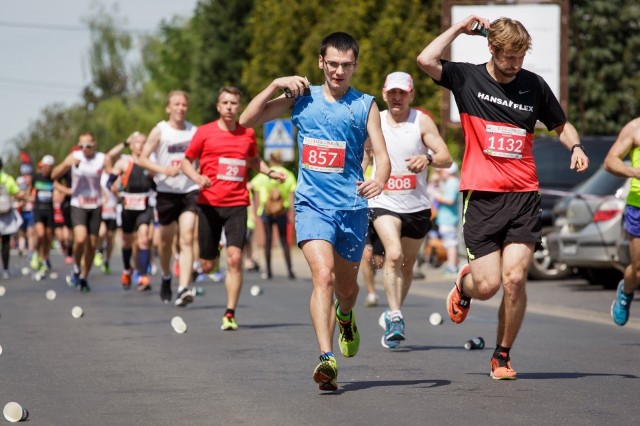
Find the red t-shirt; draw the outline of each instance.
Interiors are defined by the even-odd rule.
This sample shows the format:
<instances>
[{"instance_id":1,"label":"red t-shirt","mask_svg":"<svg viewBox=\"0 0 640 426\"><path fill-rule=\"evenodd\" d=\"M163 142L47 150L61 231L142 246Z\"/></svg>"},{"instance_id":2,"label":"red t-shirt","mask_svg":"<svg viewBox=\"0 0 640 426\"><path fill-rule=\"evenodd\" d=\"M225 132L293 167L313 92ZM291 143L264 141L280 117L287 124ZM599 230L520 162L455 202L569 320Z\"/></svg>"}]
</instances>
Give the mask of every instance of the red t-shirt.
<instances>
[{"instance_id":1,"label":"red t-shirt","mask_svg":"<svg viewBox=\"0 0 640 426\"><path fill-rule=\"evenodd\" d=\"M200 173L210 179L212 184L209 188L203 188L200 193L198 203L215 206L225 207L249 205L249 197L247 186L249 164L248 159L257 156L257 147L254 130L245 128L237 124L236 129L232 132L220 129L217 120L198 128L185 152L185 157L192 161L199 159Z\"/></svg>"}]
</instances>

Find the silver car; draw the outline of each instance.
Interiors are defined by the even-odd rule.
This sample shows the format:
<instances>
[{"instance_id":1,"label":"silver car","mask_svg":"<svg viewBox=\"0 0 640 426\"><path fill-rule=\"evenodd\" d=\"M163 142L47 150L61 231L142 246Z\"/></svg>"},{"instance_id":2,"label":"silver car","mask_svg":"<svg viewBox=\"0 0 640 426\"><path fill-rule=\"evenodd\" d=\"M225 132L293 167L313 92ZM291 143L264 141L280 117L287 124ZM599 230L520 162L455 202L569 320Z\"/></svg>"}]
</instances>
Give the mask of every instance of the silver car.
<instances>
[{"instance_id":1,"label":"silver car","mask_svg":"<svg viewBox=\"0 0 640 426\"><path fill-rule=\"evenodd\" d=\"M560 230L547 236L548 249L551 258L579 271L590 283L603 285L608 288L615 288L623 275L616 244L622 238L622 215L625 205L625 200L629 189L630 179L613 176L601 168L590 178L573 189L573 194L560 200L554 208L555 225Z\"/></svg>"}]
</instances>

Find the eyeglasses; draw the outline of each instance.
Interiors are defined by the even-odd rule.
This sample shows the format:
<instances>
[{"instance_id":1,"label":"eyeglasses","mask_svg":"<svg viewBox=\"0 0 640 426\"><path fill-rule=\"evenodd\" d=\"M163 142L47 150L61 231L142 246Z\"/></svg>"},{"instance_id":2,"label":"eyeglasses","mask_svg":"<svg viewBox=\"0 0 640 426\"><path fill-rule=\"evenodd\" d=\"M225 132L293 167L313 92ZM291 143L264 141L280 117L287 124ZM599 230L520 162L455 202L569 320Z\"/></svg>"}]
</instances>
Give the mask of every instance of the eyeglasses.
<instances>
[{"instance_id":1,"label":"eyeglasses","mask_svg":"<svg viewBox=\"0 0 640 426\"><path fill-rule=\"evenodd\" d=\"M349 71L355 68L357 64L357 62L341 62L343 63L332 61L327 61L323 59L323 61L331 71L335 71L340 67L342 67L343 71Z\"/></svg>"},{"instance_id":2,"label":"eyeglasses","mask_svg":"<svg viewBox=\"0 0 640 426\"><path fill-rule=\"evenodd\" d=\"M79 144L78 146L81 148L92 149L96 146L93 144Z\"/></svg>"}]
</instances>

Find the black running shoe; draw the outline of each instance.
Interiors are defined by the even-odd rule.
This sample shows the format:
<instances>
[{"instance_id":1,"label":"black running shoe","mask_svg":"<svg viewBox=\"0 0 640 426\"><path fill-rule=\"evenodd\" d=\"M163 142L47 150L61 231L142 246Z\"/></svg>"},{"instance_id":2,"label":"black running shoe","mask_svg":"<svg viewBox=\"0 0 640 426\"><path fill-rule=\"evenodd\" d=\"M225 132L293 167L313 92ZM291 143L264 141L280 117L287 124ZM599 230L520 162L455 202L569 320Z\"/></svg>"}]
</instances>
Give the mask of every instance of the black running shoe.
<instances>
[{"instance_id":1,"label":"black running shoe","mask_svg":"<svg viewBox=\"0 0 640 426\"><path fill-rule=\"evenodd\" d=\"M183 307L193 302L194 298L193 293L190 289L186 288L183 288L178 291L177 298L176 297L175 305L179 307Z\"/></svg>"},{"instance_id":2,"label":"black running shoe","mask_svg":"<svg viewBox=\"0 0 640 426\"><path fill-rule=\"evenodd\" d=\"M160 295L161 300L165 303L170 303L170 302L172 298L171 283L171 279L170 277L166 279L162 277Z\"/></svg>"},{"instance_id":3,"label":"black running shoe","mask_svg":"<svg viewBox=\"0 0 640 426\"><path fill-rule=\"evenodd\" d=\"M80 290L82 293L86 293L90 292L90 288L86 279L84 278L80 278L79 281L79 286Z\"/></svg>"}]
</instances>

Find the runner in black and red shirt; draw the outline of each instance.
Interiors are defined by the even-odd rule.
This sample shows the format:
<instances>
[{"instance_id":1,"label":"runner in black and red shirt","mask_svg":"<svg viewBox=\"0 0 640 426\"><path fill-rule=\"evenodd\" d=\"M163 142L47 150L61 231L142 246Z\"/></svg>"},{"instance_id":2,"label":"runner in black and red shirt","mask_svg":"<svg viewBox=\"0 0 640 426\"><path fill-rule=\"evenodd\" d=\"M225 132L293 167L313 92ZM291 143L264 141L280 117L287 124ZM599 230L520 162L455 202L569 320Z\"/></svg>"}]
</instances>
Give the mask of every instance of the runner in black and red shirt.
<instances>
[{"instance_id":1,"label":"runner in black and red shirt","mask_svg":"<svg viewBox=\"0 0 640 426\"><path fill-rule=\"evenodd\" d=\"M538 180L532 150L534 128L538 120L559 135L560 142L572 152L569 167L579 172L585 171L590 162L581 146L577 132L567 119L556 98L545 81L539 76L522 68L525 55L531 48L531 37L520 22L504 17L491 22L477 16L469 16L433 40L418 56L418 64L438 84L452 91L456 99L465 140L460 187L465 201L463 228L469 263L460 269L456 284L447 298L447 308L452 321L460 323L466 318L471 298L487 300L496 294L502 286L504 291L498 317L497 345L491 360L491 377L495 379L516 379L516 373L511 367L509 351L517 336L526 308L525 282L535 247L541 241L541 213ZM473 27L477 23L488 32L489 62L479 65L449 62L441 59L452 42L461 34L482 35Z\"/></svg>"}]
</instances>

